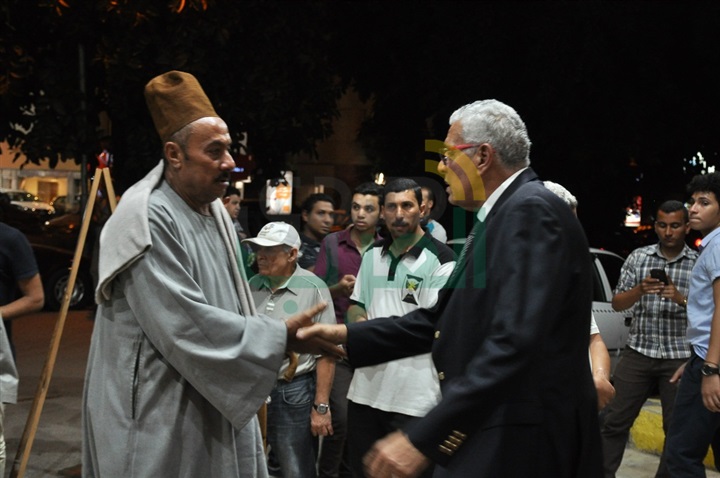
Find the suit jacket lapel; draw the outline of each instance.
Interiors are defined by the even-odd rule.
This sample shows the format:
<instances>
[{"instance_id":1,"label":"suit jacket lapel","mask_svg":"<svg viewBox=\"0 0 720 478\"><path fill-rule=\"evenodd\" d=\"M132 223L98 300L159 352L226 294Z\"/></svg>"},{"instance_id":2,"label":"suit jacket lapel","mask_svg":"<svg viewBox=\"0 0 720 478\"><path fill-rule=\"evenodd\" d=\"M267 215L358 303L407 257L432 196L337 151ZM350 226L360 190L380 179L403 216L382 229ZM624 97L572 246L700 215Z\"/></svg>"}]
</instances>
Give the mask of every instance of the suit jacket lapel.
<instances>
[{"instance_id":1,"label":"suit jacket lapel","mask_svg":"<svg viewBox=\"0 0 720 478\"><path fill-rule=\"evenodd\" d=\"M484 275L486 264L486 235L491 221L509 198L522 186L531 181L539 180L538 176L531 168L527 168L513 181L497 200L484 222L476 221L472 229L473 242L457 260L455 269L447 283L447 288L484 287L485 283Z\"/></svg>"},{"instance_id":2,"label":"suit jacket lapel","mask_svg":"<svg viewBox=\"0 0 720 478\"><path fill-rule=\"evenodd\" d=\"M531 181L539 180L538 176L531 168L527 168L513 181L496 202L484 222L476 221L472 229L473 243L463 251L456 262L454 270L440 294L437 305L440 309L444 308L451 291L456 288L477 287L485 287L484 269L486 265L486 236L490 221L494 218L505 202L523 185Z\"/></svg>"}]
</instances>

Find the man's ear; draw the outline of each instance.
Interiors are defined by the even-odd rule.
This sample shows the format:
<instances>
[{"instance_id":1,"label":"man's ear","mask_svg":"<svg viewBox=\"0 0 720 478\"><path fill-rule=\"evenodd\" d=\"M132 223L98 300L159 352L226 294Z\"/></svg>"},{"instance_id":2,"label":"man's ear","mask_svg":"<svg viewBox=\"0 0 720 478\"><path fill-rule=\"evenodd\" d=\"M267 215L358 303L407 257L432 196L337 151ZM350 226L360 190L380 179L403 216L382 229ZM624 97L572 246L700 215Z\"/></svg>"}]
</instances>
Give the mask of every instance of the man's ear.
<instances>
[{"instance_id":1,"label":"man's ear","mask_svg":"<svg viewBox=\"0 0 720 478\"><path fill-rule=\"evenodd\" d=\"M478 149L473 159L475 163L479 173L483 173L492 167L497 158L493 147L488 143L483 143Z\"/></svg>"},{"instance_id":2,"label":"man's ear","mask_svg":"<svg viewBox=\"0 0 720 478\"><path fill-rule=\"evenodd\" d=\"M419 206L420 217L424 217L427 215L429 215L430 208L427 208L425 204L426 203L420 203Z\"/></svg>"},{"instance_id":3,"label":"man's ear","mask_svg":"<svg viewBox=\"0 0 720 478\"><path fill-rule=\"evenodd\" d=\"M167 160L170 167L174 168L178 168L181 164L183 160L183 154L182 150L178 144L174 142L169 141L164 144L164 155Z\"/></svg>"},{"instance_id":4,"label":"man's ear","mask_svg":"<svg viewBox=\"0 0 720 478\"><path fill-rule=\"evenodd\" d=\"M291 248L288 254L288 262L296 262L299 258L299 251L298 249L293 247L294 248Z\"/></svg>"}]
</instances>

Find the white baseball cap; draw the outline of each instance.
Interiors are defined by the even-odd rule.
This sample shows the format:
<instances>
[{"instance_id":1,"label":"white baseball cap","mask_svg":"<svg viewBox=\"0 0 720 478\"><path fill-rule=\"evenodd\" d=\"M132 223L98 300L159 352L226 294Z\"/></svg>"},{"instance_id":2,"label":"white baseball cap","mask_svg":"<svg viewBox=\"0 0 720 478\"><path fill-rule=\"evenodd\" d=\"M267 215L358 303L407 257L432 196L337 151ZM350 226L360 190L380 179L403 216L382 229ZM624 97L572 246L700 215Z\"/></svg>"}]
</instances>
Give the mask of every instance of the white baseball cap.
<instances>
[{"instance_id":1,"label":"white baseball cap","mask_svg":"<svg viewBox=\"0 0 720 478\"><path fill-rule=\"evenodd\" d=\"M271 247L281 245L286 245L299 250L301 245L301 241L298 233L294 227L287 223L283 222L270 222L263 227L255 238L244 239L242 243L251 243L258 246L265 247Z\"/></svg>"}]
</instances>

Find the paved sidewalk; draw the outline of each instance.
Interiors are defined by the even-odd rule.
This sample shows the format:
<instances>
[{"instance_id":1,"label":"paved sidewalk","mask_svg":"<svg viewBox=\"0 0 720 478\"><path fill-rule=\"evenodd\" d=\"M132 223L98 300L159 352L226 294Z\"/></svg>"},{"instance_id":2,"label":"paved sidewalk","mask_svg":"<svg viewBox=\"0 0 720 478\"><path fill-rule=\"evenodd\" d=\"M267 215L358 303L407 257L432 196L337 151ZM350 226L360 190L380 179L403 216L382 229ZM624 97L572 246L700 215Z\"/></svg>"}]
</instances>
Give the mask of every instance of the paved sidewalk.
<instances>
[{"instance_id":1,"label":"paved sidewalk","mask_svg":"<svg viewBox=\"0 0 720 478\"><path fill-rule=\"evenodd\" d=\"M79 477L81 437L80 430L83 380L93 322L89 319L90 311L73 311L68 315L54 371L25 474L26 478L51 477ZM9 475L34 397L41 372L45 362L50 340L58 313L39 313L14 322L14 338L18 354L18 367L21 379L18 405L7 405L5 422L8 460L5 476ZM653 478L659 461L657 455L639 450L632 445L627 448L623 462L616 478ZM644 433L649 433L657 439L657 430L662 431L657 423L653 424L655 417L650 416L638 422ZM720 478L720 474L708 470L708 477ZM642 449L651 449L641 439ZM651 407L642 414L654 413Z\"/></svg>"},{"instance_id":2,"label":"paved sidewalk","mask_svg":"<svg viewBox=\"0 0 720 478\"><path fill-rule=\"evenodd\" d=\"M657 456L661 453L665 436L662 427L662 410L659 398L651 398L645 404L634 424L631 430L630 442L623 461L623 466L628 456L627 451L631 449L636 450L644 454L649 454ZM710 449L705 460L706 470L707 477L719 478L720 474L713 469L714 461L712 452ZM638 475L628 475L628 478L632 476L640 476Z\"/></svg>"},{"instance_id":3,"label":"paved sidewalk","mask_svg":"<svg viewBox=\"0 0 720 478\"><path fill-rule=\"evenodd\" d=\"M81 476L72 470L80 464L81 448L81 400L85 367L93 322L89 319L90 311L71 311L67 318L54 369L25 474L25 478L68 476ZM18 405L6 405L5 430L7 453L6 476L9 476L34 398L39 380L48 352L50 341L58 316L57 312L43 312L20 319L13 323L13 333L17 354L17 365L20 376Z\"/></svg>"}]
</instances>

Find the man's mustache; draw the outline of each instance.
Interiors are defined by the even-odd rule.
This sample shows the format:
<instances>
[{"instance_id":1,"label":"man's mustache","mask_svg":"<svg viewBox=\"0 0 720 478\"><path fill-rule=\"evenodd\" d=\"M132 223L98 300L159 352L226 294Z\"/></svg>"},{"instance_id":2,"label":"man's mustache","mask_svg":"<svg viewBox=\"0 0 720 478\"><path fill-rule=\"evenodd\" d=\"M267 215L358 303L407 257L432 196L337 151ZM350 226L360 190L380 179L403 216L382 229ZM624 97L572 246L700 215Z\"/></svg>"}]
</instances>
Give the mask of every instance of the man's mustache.
<instances>
[{"instance_id":1,"label":"man's mustache","mask_svg":"<svg viewBox=\"0 0 720 478\"><path fill-rule=\"evenodd\" d=\"M396 220L390 225L396 227L404 226L408 226L408 224L401 220Z\"/></svg>"}]
</instances>

